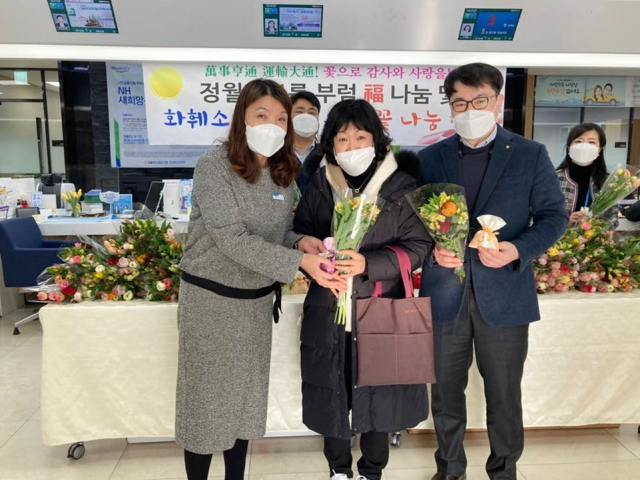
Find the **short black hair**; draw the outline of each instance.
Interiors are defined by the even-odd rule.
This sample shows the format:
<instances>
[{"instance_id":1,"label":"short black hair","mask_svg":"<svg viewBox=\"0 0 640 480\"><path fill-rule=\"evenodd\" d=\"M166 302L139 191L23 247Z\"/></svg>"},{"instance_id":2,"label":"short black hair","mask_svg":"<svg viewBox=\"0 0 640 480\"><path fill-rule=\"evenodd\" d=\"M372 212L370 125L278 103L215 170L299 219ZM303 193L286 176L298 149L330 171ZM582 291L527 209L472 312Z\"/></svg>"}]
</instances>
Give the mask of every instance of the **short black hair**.
<instances>
[{"instance_id":1,"label":"short black hair","mask_svg":"<svg viewBox=\"0 0 640 480\"><path fill-rule=\"evenodd\" d=\"M318 112L322 111L321 110L321 105L319 100L317 96L311 92L307 91L301 91L295 93L291 95L291 99L293 106L299 100L303 99L307 101L317 108Z\"/></svg>"},{"instance_id":2,"label":"short black hair","mask_svg":"<svg viewBox=\"0 0 640 480\"><path fill-rule=\"evenodd\" d=\"M610 87L613 91L613 85L610 83L608 83L604 85L604 88Z\"/></svg>"},{"instance_id":3,"label":"short black hair","mask_svg":"<svg viewBox=\"0 0 640 480\"><path fill-rule=\"evenodd\" d=\"M58 18L62 18L64 21L64 17L61 15L57 15L56 20Z\"/></svg>"},{"instance_id":4,"label":"short black hair","mask_svg":"<svg viewBox=\"0 0 640 480\"><path fill-rule=\"evenodd\" d=\"M455 92L454 86L457 81L466 86L474 88L479 88L484 85L488 85L499 95L504 85L504 79L502 73L494 66L483 63L471 63L456 68L449 73L445 79L444 86L446 96L450 99Z\"/></svg>"},{"instance_id":5,"label":"short black hair","mask_svg":"<svg viewBox=\"0 0 640 480\"><path fill-rule=\"evenodd\" d=\"M332 164L337 164L334 153L334 145L333 141L342 128L352 123L356 128L367 131L372 134L374 143L376 161L383 160L389 153L392 140L385 129L376 111L371 104L361 98L357 100L345 100L338 103L332 108L328 115L321 137L322 150L327 161Z\"/></svg>"}]
</instances>

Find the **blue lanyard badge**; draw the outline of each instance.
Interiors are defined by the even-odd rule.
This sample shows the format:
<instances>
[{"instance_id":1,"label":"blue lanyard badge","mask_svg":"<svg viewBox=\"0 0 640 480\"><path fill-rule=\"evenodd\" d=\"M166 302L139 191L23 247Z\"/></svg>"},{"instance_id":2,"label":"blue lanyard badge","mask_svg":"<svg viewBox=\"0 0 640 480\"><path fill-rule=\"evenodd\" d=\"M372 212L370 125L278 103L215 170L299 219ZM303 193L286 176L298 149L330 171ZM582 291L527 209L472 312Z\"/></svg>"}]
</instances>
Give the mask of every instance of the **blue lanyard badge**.
<instances>
[{"instance_id":1,"label":"blue lanyard badge","mask_svg":"<svg viewBox=\"0 0 640 480\"><path fill-rule=\"evenodd\" d=\"M585 200L584 207L588 207L591 193L592 185L592 181L591 178L589 182L587 194Z\"/></svg>"}]
</instances>

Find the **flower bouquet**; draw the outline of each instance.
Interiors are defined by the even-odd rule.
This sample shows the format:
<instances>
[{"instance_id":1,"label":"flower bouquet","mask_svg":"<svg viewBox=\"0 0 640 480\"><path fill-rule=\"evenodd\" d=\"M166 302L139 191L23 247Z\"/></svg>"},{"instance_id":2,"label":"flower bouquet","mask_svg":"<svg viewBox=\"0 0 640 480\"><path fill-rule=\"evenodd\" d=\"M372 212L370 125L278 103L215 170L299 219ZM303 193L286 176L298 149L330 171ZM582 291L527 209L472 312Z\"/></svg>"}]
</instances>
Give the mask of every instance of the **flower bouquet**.
<instances>
[{"instance_id":1,"label":"flower bouquet","mask_svg":"<svg viewBox=\"0 0 640 480\"><path fill-rule=\"evenodd\" d=\"M640 286L640 239L632 237L617 239L607 229L607 221L599 218L592 218L568 230L566 234L543 255L534 261L534 270L538 293L555 292L563 293L572 290L578 290L585 293L595 293L630 292Z\"/></svg>"},{"instance_id":2,"label":"flower bouquet","mask_svg":"<svg viewBox=\"0 0 640 480\"><path fill-rule=\"evenodd\" d=\"M302 193L300 189L297 184L297 183L294 182L293 202L294 208L294 213L302 198Z\"/></svg>"},{"instance_id":3,"label":"flower bouquet","mask_svg":"<svg viewBox=\"0 0 640 480\"><path fill-rule=\"evenodd\" d=\"M349 258L339 252L345 250L359 251L366 234L375 223L381 210L383 201L377 197L369 198L364 194L354 198L350 191L345 191L340 200L335 203L332 224L333 236L324 240L324 245L328 252L324 255L334 263L338 260ZM347 292L340 292L335 318L335 324L346 325ZM333 273L336 269L332 268L328 269L329 273Z\"/></svg>"},{"instance_id":4,"label":"flower bouquet","mask_svg":"<svg viewBox=\"0 0 640 480\"><path fill-rule=\"evenodd\" d=\"M80 212L80 201L82 197L82 191L81 189L77 191L70 191L66 193L61 194L61 198L66 201L70 205L72 214L73 217L77 217Z\"/></svg>"},{"instance_id":5,"label":"flower bouquet","mask_svg":"<svg viewBox=\"0 0 640 480\"><path fill-rule=\"evenodd\" d=\"M137 220L123 223L119 237L106 239L102 243L87 237L82 237L81 241L62 249L59 256L64 263L48 267L39 278L40 291L37 298L44 301L62 302L67 301L76 303L85 300L101 299L111 301L129 301L135 298L140 298L153 301L173 301L177 299L181 271L179 265L183 252L183 246L175 240L173 230L165 223L159 227L154 220Z\"/></svg>"},{"instance_id":6,"label":"flower bouquet","mask_svg":"<svg viewBox=\"0 0 640 480\"><path fill-rule=\"evenodd\" d=\"M469 232L469 219L464 188L454 184L429 184L418 189L406 196L408 200L426 227L434 241L455 254L460 260L464 261L466 245ZM461 283L466 276L464 267L455 268L455 273L459 276Z\"/></svg>"},{"instance_id":7,"label":"flower bouquet","mask_svg":"<svg viewBox=\"0 0 640 480\"><path fill-rule=\"evenodd\" d=\"M614 172L610 174L600 191L595 196L592 204L589 210L593 217L599 217L635 190L640 187L640 180L637 176L637 169L635 169L636 174L631 173L630 167L624 168L620 165Z\"/></svg>"}]
</instances>

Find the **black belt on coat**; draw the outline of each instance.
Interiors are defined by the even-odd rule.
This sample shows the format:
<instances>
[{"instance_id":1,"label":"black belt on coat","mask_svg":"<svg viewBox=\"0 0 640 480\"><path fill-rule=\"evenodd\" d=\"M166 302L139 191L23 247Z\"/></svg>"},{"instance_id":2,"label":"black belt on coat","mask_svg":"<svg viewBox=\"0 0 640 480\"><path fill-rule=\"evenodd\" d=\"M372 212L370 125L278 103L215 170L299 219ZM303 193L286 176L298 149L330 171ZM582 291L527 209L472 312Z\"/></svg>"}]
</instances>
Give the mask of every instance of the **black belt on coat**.
<instances>
[{"instance_id":1,"label":"black belt on coat","mask_svg":"<svg viewBox=\"0 0 640 480\"><path fill-rule=\"evenodd\" d=\"M226 286L218 283L211 280L189 274L183 271L181 275L182 280L199 287L207 290L224 297L238 299L244 299L248 300L262 298L274 292L276 295L273 311L274 322L278 323L280 314L282 311L282 291L281 284L277 282L267 287L259 289L242 289Z\"/></svg>"}]
</instances>

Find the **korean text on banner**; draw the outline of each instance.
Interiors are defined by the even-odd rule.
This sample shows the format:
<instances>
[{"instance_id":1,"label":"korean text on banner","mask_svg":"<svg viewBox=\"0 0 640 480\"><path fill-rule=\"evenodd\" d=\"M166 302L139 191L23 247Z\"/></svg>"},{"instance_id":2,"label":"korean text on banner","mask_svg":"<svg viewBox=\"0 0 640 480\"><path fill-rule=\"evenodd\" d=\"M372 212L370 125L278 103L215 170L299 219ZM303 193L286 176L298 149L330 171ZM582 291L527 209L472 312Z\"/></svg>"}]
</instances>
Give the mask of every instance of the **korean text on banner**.
<instances>
[{"instance_id":1,"label":"korean text on banner","mask_svg":"<svg viewBox=\"0 0 640 480\"><path fill-rule=\"evenodd\" d=\"M236 103L243 85L257 78L268 78L282 84L289 94L307 89L317 95L322 105L321 124L325 120L330 108L341 100L363 98L373 105L396 145L409 146L429 145L454 134L448 102L444 92L444 79L452 67L436 66L389 66L275 65L165 64L143 64L147 122L149 143L153 145L209 145L226 137ZM500 71L506 76L506 69Z\"/></svg>"}]
</instances>

